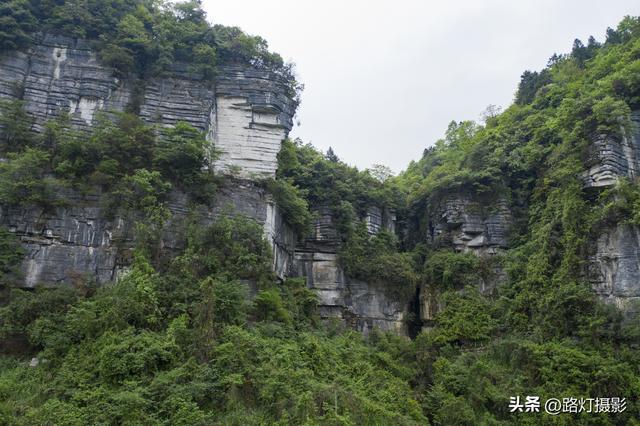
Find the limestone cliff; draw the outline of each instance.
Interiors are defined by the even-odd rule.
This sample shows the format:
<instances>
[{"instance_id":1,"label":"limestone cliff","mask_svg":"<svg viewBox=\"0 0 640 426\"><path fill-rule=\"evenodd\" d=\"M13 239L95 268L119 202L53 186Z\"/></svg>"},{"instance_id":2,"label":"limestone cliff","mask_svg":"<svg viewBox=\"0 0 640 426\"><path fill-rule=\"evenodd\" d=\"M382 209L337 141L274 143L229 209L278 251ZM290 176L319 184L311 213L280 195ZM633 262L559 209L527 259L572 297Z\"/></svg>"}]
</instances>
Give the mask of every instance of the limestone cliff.
<instances>
[{"instance_id":1,"label":"limestone cliff","mask_svg":"<svg viewBox=\"0 0 640 426\"><path fill-rule=\"evenodd\" d=\"M300 241L284 220L271 195L256 183L257 179L275 176L278 152L291 127L297 105L285 80L274 72L247 65L220 65L213 81L206 80L185 65L175 64L170 75L144 80L118 78L113 69L103 66L88 41L41 34L28 52L14 51L0 56L0 99L21 99L37 133L42 131L46 122L67 112L74 127L89 130L101 113L134 109L146 123L167 127L184 120L205 133L208 141L220 154L214 165L216 171L228 176L210 209L201 212L204 221L210 221L230 206L235 213L251 217L261 224L274 253L274 269L279 277L303 276L318 295L321 315L326 318L337 318L366 333L374 327L404 333L410 304L388 298L381 284L363 282L346 277L337 256L340 242L333 220L333 212L318 205L312 235ZM18 235L27 253L22 266L25 286L52 285L86 275L100 283L116 279L129 265L133 240L134 217L110 217L100 203L101 193L81 194L70 191L64 197L71 201L67 206L45 211L38 207L0 206L0 224ZM448 193L428 209L425 234L417 238L433 247L448 247L460 252L470 252L485 258L497 258L507 249L509 231L514 220L509 201L498 194L483 198L468 192ZM640 231L636 226L619 223L600 230L594 238L585 273L600 297L630 313L640 312ZM581 175L585 188L596 192L615 184L619 177L637 178L640 168L640 110L631 115L632 129L625 137L595 136L589 148L586 172ZM168 250L179 249L182 241L178 225L188 214L186 195L176 190L171 194L169 206L172 217L163 237L163 245ZM371 205L365 219L370 234L375 234L382 229L395 230L395 214ZM437 293L423 286L416 301L422 321L431 321L439 308ZM479 279L478 284L482 291L489 292L506 277L497 265L490 279Z\"/></svg>"},{"instance_id":2,"label":"limestone cliff","mask_svg":"<svg viewBox=\"0 0 640 426\"><path fill-rule=\"evenodd\" d=\"M215 167L224 173L234 173L217 196L214 208L205 215L211 219L224 207L230 204L236 212L253 218L264 226L265 234L274 248L274 269L283 277L290 266L295 238L285 225L270 195L249 180L254 177L273 177L277 168L276 155L291 126L296 103L289 95L287 83L272 72L245 66L222 66L214 83L207 82L198 75L178 68L170 77L148 79L141 90L138 81L117 78L113 70L101 65L88 41L44 34L27 52L11 52L0 57L0 98L23 100L26 112L33 118L33 131L40 132L46 122L64 112L69 114L73 125L79 128L90 128L99 112L122 111L136 102L140 117L148 123L166 127L184 121L205 132L209 141L221 153ZM100 194L82 195L69 193L69 207L60 207L51 212L36 208L0 207L0 223L19 235L28 252L23 267L26 286L62 282L77 274L93 276L99 283L115 279L119 271L127 266L127 254L132 242L132 223L123 218L108 219L100 203ZM171 197L172 222L181 220L187 212L185 195L175 191ZM169 249L180 243L176 236L166 233L163 244Z\"/></svg>"},{"instance_id":3,"label":"limestone cliff","mask_svg":"<svg viewBox=\"0 0 640 426\"><path fill-rule=\"evenodd\" d=\"M629 315L640 314L640 229L636 226L624 223L617 223L599 230L594 242L586 273L596 292L605 302L614 304ZM616 184L620 177L632 179L637 178L640 170L640 111L636 111L631 114L631 129L629 134L619 139L608 137L597 137L592 145L591 156L592 167L583 175L585 188L606 188Z\"/></svg>"},{"instance_id":4,"label":"limestone cliff","mask_svg":"<svg viewBox=\"0 0 640 426\"><path fill-rule=\"evenodd\" d=\"M508 237L513 218L508 201L496 194L492 199L481 198L462 192L448 194L437 206L431 206L431 213L427 219L428 229L426 240L429 245L435 247L448 247L460 252L470 252L485 258L502 254L508 247ZM595 293L605 302L613 304L630 316L640 313L640 228L626 223L614 223L596 231L591 243L584 274L591 283ZM636 179L640 170L640 111L634 111L630 115L631 129L622 137L607 135L596 135L587 148L586 171L580 175L586 190L596 194L615 185L620 178ZM437 291L427 288L420 288L420 317L426 325L432 320L440 307ZM496 267L491 280L478 280L479 289L484 292L490 291L506 277L500 267Z\"/></svg>"},{"instance_id":5,"label":"limestone cliff","mask_svg":"<svg viewBox=\"0 0 640 426\"><path fill-rule=\"evenodd\" d=\"M358 330L366 334L374 328L393 331L402 334L406 334L407 305L402 301L395 300L387 295L384 290L384 283L368 283L346 276L337 256L340 242L334 222L334 213L326 207L320 207L316 209L316 217L311 235L299 244L295 252L295 274L306 278L309 287L315 290L319 299L320 315L324 318L333 318L341 320ZM383 229L393 230L394 217L389 211L384 214L378 207L372 207L365 218L370 233L374 234Z\"/></svg>"},{"instance_id":6,"label":"limestone cliff","mask_svg":"<svg viewBox=\"0 0 640 426\"><path fill-rule=\"evenodd\" d=\"M283 219L271 195L254 181L266 177L274 177L281 143L291 128L296 106L286 82L274 73L253 67L237 65L220 66L213 82L206 81L184 66L176 65L171 76L154 78L144 81L117 78L113 70L102 65L88 41L44 34L27 52L12 52L0 57L0 98L23 100L26 112L33 118L33 131L41 132L46 122L67 112L74 127L89 130L100 113L135 108L146 123L169 127L182 120L207 133L207 139L220 154L213 167L226 176L224 185L218 190L212 209L200 211L204 222L211 221L224 210L251 217L263 226L265 235L273 249L274 270L281 279L291 274L307 276L309 285L318 293L322 317L336 317L365 332L374 327L401 331L405 307L388 299L380 287L346 278L337 260L337 245L326 225L331 221L330 215L319 215L315 228L315 235L296 248L297 237ZM67 193L68 206L45 210L40 207L0 206L0 224L18 235L27 252L23 264L24 286L51 285L88 277L99 283L113 281L129 267L132 252L135 217L110 217L101 203L101 194L97 191L91 194ZM165 250L179 250L183 241L180 225L189 212L186 195L174 189L170 197L169 207L171 218L162 237ZM374 234L384 227L391 229L394 220L375 206L366 218L369 231Z\"/></svg>"}]
</instances>

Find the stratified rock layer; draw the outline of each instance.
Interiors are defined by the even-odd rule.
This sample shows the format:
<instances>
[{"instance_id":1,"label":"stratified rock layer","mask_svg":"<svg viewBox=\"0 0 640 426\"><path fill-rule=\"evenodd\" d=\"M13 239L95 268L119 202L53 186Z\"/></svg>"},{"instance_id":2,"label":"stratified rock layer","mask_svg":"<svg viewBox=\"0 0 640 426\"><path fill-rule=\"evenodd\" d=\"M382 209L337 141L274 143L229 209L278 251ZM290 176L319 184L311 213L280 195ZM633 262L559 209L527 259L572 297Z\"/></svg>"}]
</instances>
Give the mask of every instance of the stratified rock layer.
<instances>
[{"instance_id":1,"label":"stratified rock layer","mask_svg":"<svg viewBox=\"0 0 640 426\"><path fill-rule=\"evenodd\" d=\"M585 187L597 188L615 185L619 177L626 177L632 179L637 178L640 171L640 134L638 130L640 125L640 111L636 111L630 116L632 127L631 134L620 137L609 135L598 135L592 142L590 146L588 163L590 168L582 175Z\"/></svg>"},{"instance_id":2,"label":"stratified rock layer","mask_svg":"<svg viewBox=\"0 0 640 426\"><path fill-rule=\"evenodd\" d=\"M587 274L595 291L605 302L614 304L629 316L637 316L640 312L640 228L620 222L600 230L591 247L593 253L589 260ZM621 177L636 181L640 172L640 111L636 111L631 114L631 132L623 138L600 136L592 142L589 161L590 167L582 176L586 188L606 188L615 185Z\"/></svg>"},{"instance_id":3,"label":"stratified rock layer","mask_svg":"<svg viewBox=\"0 0 640 426\"><path fill-rule=\"evenodd\" d=\"M88 41L43 34L28 52L11 52L0 57L0 98L24 100L26 110L33 118L33 130L41 131L45 123L63 113L69 113L73 124L80 128L90 128L99 112L124 111L127 106L136 106L145 122L163 127L183 120L206 133L207 137L221 154L215 168L242 178L273 177L277 166L276 156L281 144L291 127L296 105L287 82L274 72L238 65L218 67L218 76L214 82L205 81L199 75L189 72L187 67L176 65L172 76L141 81L118 79L112 69L102 66Z\"/></svg>"},{"instance_id":4,"label":"stratified rock layer","mask_svg":"<svg viewBox=\"0 0 640 426\"><path fill-rule=\"evenodd\" d=\"M384 284L367 283L347 277L339 263L337 253L340 241L333 220L333 212L326 208L318 208L312 233L305 241L297 246L295 253L295 274L306 278L309 286L318 296L321 317L339 319L365 334L376 328L395 332L399 334L406 334L406 327L407 301L394 300L385 293ZM369 226L370 233L378 233L385 222L388 230L391 226L392 218L383 217L379 209L374 208L369 211L367 222L378 226Z\"/></svg>"},{"instance_id":5,"label":"stratified rock layer","mask_svg":"<svg viewBox=\"0 0 640 426\"><path fill-rule=\"evenodd\" d=\"M432 243L438 245L451 245L455 250L469 252L479 255L494 255L507 247L507 234L512 222L512 216L506 200L499 198L490 202L477 200L467 194L458 194L446 197L435 210L435 214L430 219L431 229L427 239Z\"/></svg>"},{"instance_id":6,"label":"stratified rock layer","mask_svg":"<svg viewBox=\"0 0 640 426\"><path fill-rule=\"evenodd\" d=\"M22 266L25 287L33 287L39 284L52 285L63 282L70 282L79 277L88 277L100 283L112 281L129 267L131 260L136 216L112 216L101 206L99 194L85 196L69 193L67 197L70 207L58 207L48 212L37 206L20 207L0 206L0 225L17 235L27 252ZM261 188L250 182L242 181L231 181L221 188L217 195L215 207L209 210L201 208L198 215L204 224L212 222L218 215L230 212L252 218L264 227L266 236L274 250L274 269L280 277L284 277L290 269L295 241L295 237L283 220L271 197ZM176 191L171 194L168 207L172 214L161 239L164 250L174 251L183 248L185 242L184 223L189 213L188 200L184 194Z\"/></svg>"},{"instance_id":7,"label":"stratified rock layer","mask_svg":"<svg viewBox=\"0 0 640 426\"><path fill-rule=\"evenodd\" d=\"M442 199L437 205L433 206L431 215L427 218L428 224L428 232L426 238L429 245L435 248L450 248L456 251L471 253L483 259L488 265L493 264L493 270L489 277L477 277L477 286L482 293L489 293L498 285L506 279L506 275L495 258L504 252L507 248L507 237L513 222L513 218L507 201L502 197L483 198L475 197L465 192L450 194ZM441 308L439 291L423 284L419 289L419 307L420 320L425 328L429 328Z\"/></svg>"},{"instance_id":8,"label":"stratified rock layer","mask_svg":"<svg viewBox=\"0 0 640 426\"><path fill-rule=\"evenodd\" d=\"M591 259L590 278L597 294L606 302L613 304L631 316L640 314L640 231L637 227L623 224L618 225L601 233L596 242L596 251Z\"/></svg>"},{"instance_id":9,"label":"stratified rock layer","mask_svg":"<svg viewBox=\"0 0 640 426\"><path fill-rule=\"evenodd\" d=\"M38 35L39 40L26 52L9 52L0 57L0 98L22 100L36 132L42 131L46 122L67 112L76 128L90 129L101 112L123 111L128 107L138 108L140 117L150 124L165 127L184 121L205 132L209 141L221 153L216 168L234 175L220 191L211 210L202 214L210 220L229 204L233 212L251 217L263 225L265 233L274 250L274 269L283 278L291 266L295 237L283 220L271 197L247 178L273 177L277 166L276 155L291 126L296 106L286 81L271 71L236 65L219 67L216 81L206 81L178 63L170 77L154 78L144 81L117 78L113 70L102 65L88 41L50 35ZM134 218L108 218L100 202L99 194L84 197L71 193L66 195L69 206L46 211L38 207L0 206L0 223L19 235L28 253L24 265L24 285L29 287L39 284L53 285L79 275L90 275L100 282L112 281L128 264ZM175 191L171 203L172 221L180 221L188 212L186 196ZM162 241L167 249L179 248L180 236L167 232ZM178 229L170 224L167 229Z\"/></svg>"}]
</instances>

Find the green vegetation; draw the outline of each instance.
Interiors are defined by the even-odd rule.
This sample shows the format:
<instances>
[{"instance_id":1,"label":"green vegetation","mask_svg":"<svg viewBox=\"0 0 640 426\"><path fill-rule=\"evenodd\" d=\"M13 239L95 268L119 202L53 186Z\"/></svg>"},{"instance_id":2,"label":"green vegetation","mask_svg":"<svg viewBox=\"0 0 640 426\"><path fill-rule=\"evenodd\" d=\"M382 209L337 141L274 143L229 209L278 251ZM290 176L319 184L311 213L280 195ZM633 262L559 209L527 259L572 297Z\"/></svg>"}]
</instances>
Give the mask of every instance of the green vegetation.
<instances>
[{"instance_id":1,"label":"green vegetation","mask_svg":"<svg viewBox=\"0 0 640 426\"><path fill-rule=\"evenodd\" d=\"M515 103L502 114L487 118L484 127L471 122L451 123L446 136L395 180L408 193L409 211L416 219L409 221L409 233L423 235L428 224L419 219L451 193L471 194L489 207L498 193L507 199L515 216L509 249L502 260L508 279L497 288L495 297L479 295L467 287L492 268L471 256L440 249L426 253L422 280L431 290L447 291L438 298L444 308L436 315L434 332L421 334L415 342L426 350L421 354L431 366L426 371L426 409L433 421L445 424L468 424L506 422L539 423L539 419L511 418L504 403L510 395L539 395L543 398L553 396L611 394L639 395L640 362L633 354L639 346L637 325L622 321L616 309L597 300L584 273L592 239L603 224L636 223L638 208L638 182L622 181L618 186L595 194L584 189L579 175L589 167L589 148L596 137L621 138L629 133L629 111L638 109L638 67L640 63L640 19L626 17L602 44L590 40L587 47L577 41L571 54L552 57L547 68L538 73L524 72ZM591 417L557 418L557 424L625 424L638 413L635 405L628 417Z\"/></svg>"},{"instance_id":2,"label":"green vegetation","mask_svg":"<svg viewBox=\"0 0 640 426\"><path fill-rule=\"evenodd\" d=\"M38 204L48 207L65 202L56 198L60 188L67 186L84 192L100 188L107 193L110 206L127 209L140 210L143 204L150 204L145 198L144 190L160 202L173 185L190 195L195 202L209 204L216 189L217 179L211 170L210 163L217 156L216 152L210 150L203 134L185 122L178 122L175 127L163 130L159 136L156 128L145 124L139 117L128 113L114 113L100 117L89 135L71 128L68 117L64 115L46 124L45 130L40 136L25 128L21 102L9 102L4 104L3 121L16 120L3 132L4 142L0 148L8 160L0 165L0 202L12 205Z\"/></svg>"},{"instance_id":3,"label":"green vegetation","mask_svg":"<svg viewBox=\"0 0 640 426\"><path fill-rule=\"evenodd\" d=\"M297 279L274 287L269 253L258 226L243 218L224 218L207 228L194 227L185 252L172 260L162 274L155 270L144 256L138 253L130 274L112 285L82 291L63 286L55 290L12 290L10 304L0 309L0 335L6 340L24 337L39 354L41 365L29 369L21 360L4 357L0 364L0 419L11 424L43 424L54 418L62 424L83 424L99 422L110 424L284 424L365 423L424 424L426 420L406 380L396 372L405 371L396 361L352 332L318 329L315 297ZM248 279L263 289L248 303L246 285L237 280Z\"/></svg>"},{"instance_id":4,"label":"green vegetation","mask_svg":"<svg viewBox=\"0 0 640 426\"><path fill-rule=\"evenodd\" d=\"M386 284L385 289L390 295L404 302L414 294L418 278L414 266L414 256L409 253L399 253L400 244L396 236L384 231L371 237L364 219L372 207L390 211L400 210L404 204L404 195L391 179L377 179L371 171L361 171L342 163L331 148L325 156L309 144L303 145L301 141L284 140L278 158L279 162L277 178L269 187L287 220L301 236L306 236L313 218L308 209L328 208L331 212L341 245L338 256L348 276L373 283Z\"/></svg>"},{"instance_id":5,"label":"green vegetation","mask_svg":"<svg viewBox=\"0 0 640 426\"><path fill-rule=\"evenodd\" d=\"M18 239L4 228L0 228L0 286L7 288L12 285L16 284L19 280L20 275L19 266L24 255L24 251L20 245Z\"/></svg>"},{"instance_id":6,"label":"green vegetation","mask_svg":"<svg viewBox=\"0 0 640 426\"><path fill-rule=\"evenodd\" d=\"M12 50L24 47L32 40L30 35L37 27L35 18L32 13L28 0L12 0L4 2L0 5L0 51L5 50Z\"/></svg>"},{"instance_id":7,"label":"green vegetation","mask_svg":"<svg viewBox=\"0 0 640 426\"><path fill-rule=\"evenodd\" d=\"M245 63L267 68L277 73L290 82L293 93L299 89L292 74L292 66L285 63L279 55L269 52L266 41L259 36L249 36L238 28L209 24L200 0L191 0L177 3L152 0L11 0L0 5L0 51L26 48L33 40L33 31L40 31L91 40L105 63L114 67L122 74L134 73L142 77L146 77L174 71L174 63L188 64L191 70L200 73L210 80L215 74L217 64Z\"/></svg>"},{"instance_id":8,"label":"green vegetation","mask_svg":"<svg viewBox=\"0 0 640 426\"><path fill-rule=\"evenodd\" d=\"M409 253L399 253L397 236L383 230L374 236L370 235L365 224L361 221L340 249L339 254L345 272L348 276L384 286L385 292L399 301L407 301L414 295L418 279L413 256Z\"/></svg>"},{"instance_id":9,"label":"green vegetation","mask_svg":"<svg viewBox=\"0 0 640 426\"><path fill-rule=\"evenodd\" d=\"M257 222L223 213L206 225L194 208L184 225L185 246L170 253L162 250L160 236L170 218L167 202L174 187L188 193L197 205L210 201L217 182L209 167L213 157L199 131L184 123L160 131L128 113L103 117L89 134L76 132L65 117L49 123L40 137L31 133L29 120L19 102L2 104L2 161L0 165L0 204L9 206L37 204L49 208L65 202L60 187L83 192L100 187L106 204L136 217L136 247L130 272L118 281L99 287L82 278L54 289L10 290L22 254L14 234L0 229L0 278L9 298L0 309L0 422L11 424L132 424L601 424L638 424L640 385L640 327L595 297L585 273L592 239L603 226L614 224L640 225L640 187L634 179L605 190L585 189L579 175L588 168L593 139L628 137L630 112L640 109L640 19L628 17L608 32L605 43L576 41L570 55L554 55L545 70L523 73L514 104L500 114L488 114L485 123L452 122L443 138L395 178L383 166L362 172L341 162L332 149L326 155L298 141L283 141L276 180L265 182L292 227L304 238L318 208L329 209L334 217L341 262L347 276L379 285L400 302L410 301L419 285L423 299L413 303L434 307L424 329L412 340L375 331L365 338L331 322L320 322L315 296L300 278L279 282L272 271L272 255ZM197 1L168 6L153 1L13 1L0 7L1 43L3 49L25 48L30 41L31 15L41 28L93 39L105 60L124 71L144 75L166 71L172 62L187 60L207 76L215 72L215 63L241 61L288 71L263 41L231 28L209 26ZM493 260L427 241L430 218L448 196L472 196L486 209L500 197L510 205L514 218L507 251ZM572 416L519 415L508 412L510 396L564 397L625 397L628 409L616 415L583 413ZM399 233L369 231L365 218L372 207L397 214ZM479 284L490 281L498 265L507 276L491 293L478 291ZM38 366L28 367L30 357L38 356Z\"/></svg>"}]
</instances>

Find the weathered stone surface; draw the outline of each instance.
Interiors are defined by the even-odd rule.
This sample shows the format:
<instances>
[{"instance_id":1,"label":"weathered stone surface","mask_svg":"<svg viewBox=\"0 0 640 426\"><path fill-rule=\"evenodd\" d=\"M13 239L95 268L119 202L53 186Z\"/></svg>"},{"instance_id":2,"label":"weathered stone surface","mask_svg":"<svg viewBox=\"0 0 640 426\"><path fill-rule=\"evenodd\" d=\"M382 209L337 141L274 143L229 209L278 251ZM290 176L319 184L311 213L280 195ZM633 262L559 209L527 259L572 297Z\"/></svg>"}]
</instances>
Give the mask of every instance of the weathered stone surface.
<instances>
[{"instance_id":1,"label":"weathered stone surface","mask_svg":"<svg viewBox=\"0 0 640 426\"><path fill-rule=\"evenodd\" d=\"M187 73L182 73L179 78L175 77L156 79L151 79L145 84L139 114L147 123L168 127L174 126L178 121L184 121L204 132L209 131L216 102L215 91L211 84Z\"/></svg>"},{"instance_id":2,"label":"weathered stone surface","mask_svg":"<svg viewBox=\"0 0 640 426\"><path fill-rule=\"evenodd\" d=\"M286 137L288 129L278 122L278 116L275 112L267 111L256 111L246 98L218 96L217 101L217 109L209 137L213 144L220 153L220 157L215 164L216 169L228 174L232 174L246 178L261 177L273 177L277 168L277 155L280 149L282 140Z\"/></svg>"},{"instance_id":3,"label":"weathered stone surface","mask_svg":"<svg viewBox=\"0 0 640 426\"><path fill-rule=\"evenodd\" d=\"M593 243L594 254L590 257L587 275L592 283L594 290L603 301L614 304L629 316L640 315L640 231L634 226L619 223L601 231ZM589 169L581 176L587 188L605 188L616 184L619 178L625 177L633 180L639 178L640 168L640 111L636 111L631 114L631 133L620 139L608 136L600 136L593 141L588 162Z\"/></svg>"},{"instance_id":4,"label":"weathered stone surface","mask_svg":"<svg viewBox=\"0 0 640 426\"><path fill-rule=\"evenodd\" d=\"M40 131L47 121L56 117L63 111L69 113L74 124L85 128L91 124L97 110L123 110L129 99L130 94L126 84L115 78L111 69L102 66L86 41L51 35L42 35L40 40L26 53L20 52L11 52L0 57L0 97L25 100L25 109L34 119L34 130Z\"/></svg>"},{"instance_id":5,"label":"weathered stone surface","mask_svg":"<svg viewBox=\"0 0 640 426\"><path fill-rule=\"evenodd\" d=\"M314 290L318 297L321 317L326 318L336 318L342 320L348 325L366 334L375 328L382 330L394 331L399 334L406 334L406 328L403 320L406 314L406 307L401 302L393 300L386 295L382 286L347 278L339 265L336 253L306 252L296 251L295 258L298 275L306 278L309 287Z\"/></svg>"},{"instance_id":6,"label":"weathered stone surface","mask_svg":"<svg viewBox=\"0 0 640 426\"><path fill-rule=\"evenodd\" d=\"M22 267L25 287L33 287L39 284L48 285L71 281L80 276L87 276L101 283L113 281L130 265L133 242L135 217L108 217L99 200L99 195L81 196L72 193L67 195L70 207L58 207L48 212L37 206L22 207L0 206L0 224L16 234L26 249L26 255ZM274 251L274 269L281 278L287 274L291 264L295 240L292 232L283 221L269 194L254 183L243 181L229 181L217 194L215 205L211 210L201 209L198 214L204 224L210 223L220 214L239 214L252 218L264 227L266 236ZM168 205L172 215L164 230L162 243L164 250L178 250L184 247L183 222L189 212L188 200L185 194L175 191L171 195Z\"/></svg>"},{"instance_id":7,"label":"weathered stone surface","mask_svg":"<svg viewBox=\"0 0 640 426\"><path fill-rule=\"evenodd\" d=\"M105 282L113 280L118 273L120 248L117 242L130 240L132 230L129 223L120 219L108 220L104 217L104 213L94 198L93 203L77 196L72 207L60 207L49 213L36 206L15 208L4 206L0 207L0 224L18 235L26 252L22 267L25 287L33 287L39 284L54 285L58 283L71 281L78 276L89 276L99 282Z\"/></svg>"},{"instance_id":8,"label":"weathered stone surface","mask_svg":"<svg viewBox=\"0 0 640 426\"><path fill-rule=\"evenodd\" d=\"M286 82L272 72L239 65L220 67L215 82L208 82L177 63L171 77L152 78L144 82L143 91L138 86L140 82L117 79L113 70L102 65L87 41L45 34L26 52L9 52L0 57L0 98L23 100L37 132L42 131L44 124L62 113L69 113L73 126L88 129L92 126L99 111L123 111L129 104L136 104L140 111L140 117L148 123L165 127L184 121L205 132L208 140L223 152L215 167L226 172L237 170L237 175L244 178L274 176L277 164L276 157L282 140L291 128L297 102L292 99ZM115 241L119 238L127 247L132 239L131 223L106 219L97 197L79 198L72 194L69 208L58 208L49 213L37 208L16 209L3 206L1 222L19 234L29 254L24 266L26 286L32 286L40 282L50 284L66 280L73 274L90 274L101 282L112 280L117 276L123 249L116 247ZM256 185L247 181L232 179L233 184L223 187L212 210L202 214L212 219L230 205L233 212L252 217L264 226L266 236L274 248L274 269L283 278L291 266L295 237L284 222L272 199ZM169 206L176 221L187 214L187 196L175 192ZM163 245L170 250L180 248L181 236L173 232L177 227L168 226Z\"/></svg>"},{"instance_id":9,"label":"weathered stone surface","mask_svg":"<svg viewBox=\"0 0 640 426\"><path fill-rule=\"evenodd\" d=\"M451 248L457 251L472 253L482 258L489 265L494 264L492 273L484 277L478 275L476 285L481 292L488 294L507 278L502 269L494 256L499 255L507 249L507 237L513 222L513 218L507 202L504 198L496 197L492 200L485 199L481 200L465 193L449 194L436 206L428 220L429 225L426 240L433 247ZM419 316L424 329L431 328L436 315L443 308L438 290L423 284L419 289Z\"/></svg>"},{"instance_id":10,"label":"weathered stone surface","mask_svg":"<svg viewBox=\"0 0 640 426\"><path fill-rule=\"evenodd\" d=\"M640 170L640 111L636 111L631 114L631 134L621 138L608 135L600 135L595 138L590 146L589 158L587 162L589 167L582 177L585 187L606 187L614 185L620 177L636 178Z\"/></svg>"},{"instance_id":11,"label":"weathered stone surface","mask_svg":"<svg viewBox=\"0 0 640 426\"><path fill-rule=\"evenodd\" d=\"M506 200L499 198L489 205L480 202L465 194L458 194L445 198L430 220L432 224L430 233L426 236L428 241L435 244L451 245L458 251L468 251L480 255L492 255L498 253L507 246L507 235L512 222L512 216Z\"/></svg>"},{"instance_id":12,"label":"weathered stone surface","mask_svg":"<svg viewBox=\"0 0 640 426\"><path fill-rule=\"evenodd\" d=\"M206 133L208 140L222 153L215 165L217 169L243 178L260 177L274 177L277 165L276 156L281 143L292 126L292 119L297 105L290 92L287 82L275 73L247 66L220 66L214 83L206 81L183 65L176 64L172 77L151 78L143 82L116 79L114 70L102 65L87 41L52 35L40 35L38 41L26 52L9 52L0 57L0 98L24 100L26 110L33 118L33 129L41 132L45 123L63 113L69 113L73 124L80 128L90 128L99 111L123 111L129 105L138 105L143 120L161 127L172 126L179 121L185 121ZM143 90L138 87L142 82Z\"/></svg>"},{"instance_id":13,"label":"weathered stone surface","mask_svg":"<svg viewBox=\"0 0 640 426\"><path fill-rule=\"evenodd\" d=\"M612 303L629 315L634 316L640 314L640 229L633 225L619 224L613 228L605 230L596 241L595 253L590 259L588 275L592 283L594 289L601 299L608 303Z\"/></svg>"},{"instance_id":14,"label":"weathered stone surface","mask_svg":"<svg viewBox=\"0 0 640 426\"><path fill-rule=\"evenodd\" d=\"M312 232L295 250L294 275L305 277L308 285L318 296L321 317L340 319L350 326L366 334L374 328L406 334L406 325L404 321L407 311L407 304L392 299L385 293L384 284L367 283L347 277L339 263L337 253L340 241L338 233L333 222L333 214L330 208L320 207L315 210L315 220ZM380 209L371 208L368 223L375 222L375 212L381 218ZM378 232L382 223L376 228L369 227L370 232Z\"/></svg>"},{"instance_id":15,"label":"weathered stone surface","mask_svg":"<svg viewBox=\"0 0 640 426\"><path fill-rule=\"evenodd\" d=\"M387 209L382 209L376 206L370 206L364 219L367 226L368 232L372 235L378 234L382 230L386 230L392 233L395 233L395 225L396 217L395 212Z\"/></svg>"},{"instance_id":16,"label":"weathered stone surface","mask_svg":"<svg viewBox=\"0 0 640 426\"><path fill-rule=\"evenodd\" d=\"M101 65L88 42L44 34L28 52L12 52L0 58L0 98L24 99L26 111L34 118L34 131L42 131L44 124L64 112L69 113L75 127L90 129L99 111L121 111L134 104L145 122L163 127L185 121L206 133L207 138L221 155L214 165L216 170L236 176L220 189L211 210L199 212L205 223L222 214L241 214L252 218L262 225L274 252L274 270L282 279L291 274L305 275L320 297L322 315L341 318L357 329L367 332L374 327L389 330L404 329L402 321L406 308L386 297L382 288L346 278L337 261L339 238L332 221L332 211L320 208L314 232L294 257L294 248L297 238L283 220L278 208L268 194L250 179L275 176L281 142L291 128L296 105L286 81L274 73L245 66L220 66L214 84L204 81L177 63L171 77L148 79L141 89L139 81L119 80L111 69ZM0 210L0 222L18 235L28 252L23 267L25 286L52 285L81 276L90 276L100 283L116 279L130 264L135 218L108 218L97 195L80 197L69 193L70 207L59 207L48 213L37 207L17 208L3 206ZM184 244L181 222L189 213L186 195L175 191L169 201L172 218L163 235L163 248L178 251ZM366 218L370 232L374 234L385 228L393 230L394 216L372 207Z\"/></svg>"}]
</instances>

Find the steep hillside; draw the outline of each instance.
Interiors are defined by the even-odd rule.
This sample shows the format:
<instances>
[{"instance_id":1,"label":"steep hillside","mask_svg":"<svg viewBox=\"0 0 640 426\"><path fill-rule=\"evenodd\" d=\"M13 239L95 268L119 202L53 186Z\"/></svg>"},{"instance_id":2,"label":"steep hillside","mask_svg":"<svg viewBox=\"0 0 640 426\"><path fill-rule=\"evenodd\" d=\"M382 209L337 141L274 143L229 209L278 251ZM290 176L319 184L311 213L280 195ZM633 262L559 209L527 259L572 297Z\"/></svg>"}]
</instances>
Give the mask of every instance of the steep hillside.
<instances>
[{"instance_id":1,"label":"steep hillside","mask_svg":"<svg viewBox=\"0 0 640 426\"><path fill-rule=\"evenodd\" d=\"M553 56L544 71L523 73L514 104L501 113L489 109L484 123L452 122L445 136L396 178L382 168L359 171L301 141L287 140L301 91L290 66L268 50L265 41L234 28L209 25L199 2L11 0L0 5L0 314L0 420L8 424L631 424L639 417L640 375L640 185L640 19L629 17L607 32L607 41L575 42L571 54ZM624 412L559 414L509 412L511 396L550 398L627 398Z\"/></svg>"}]
</instances>

